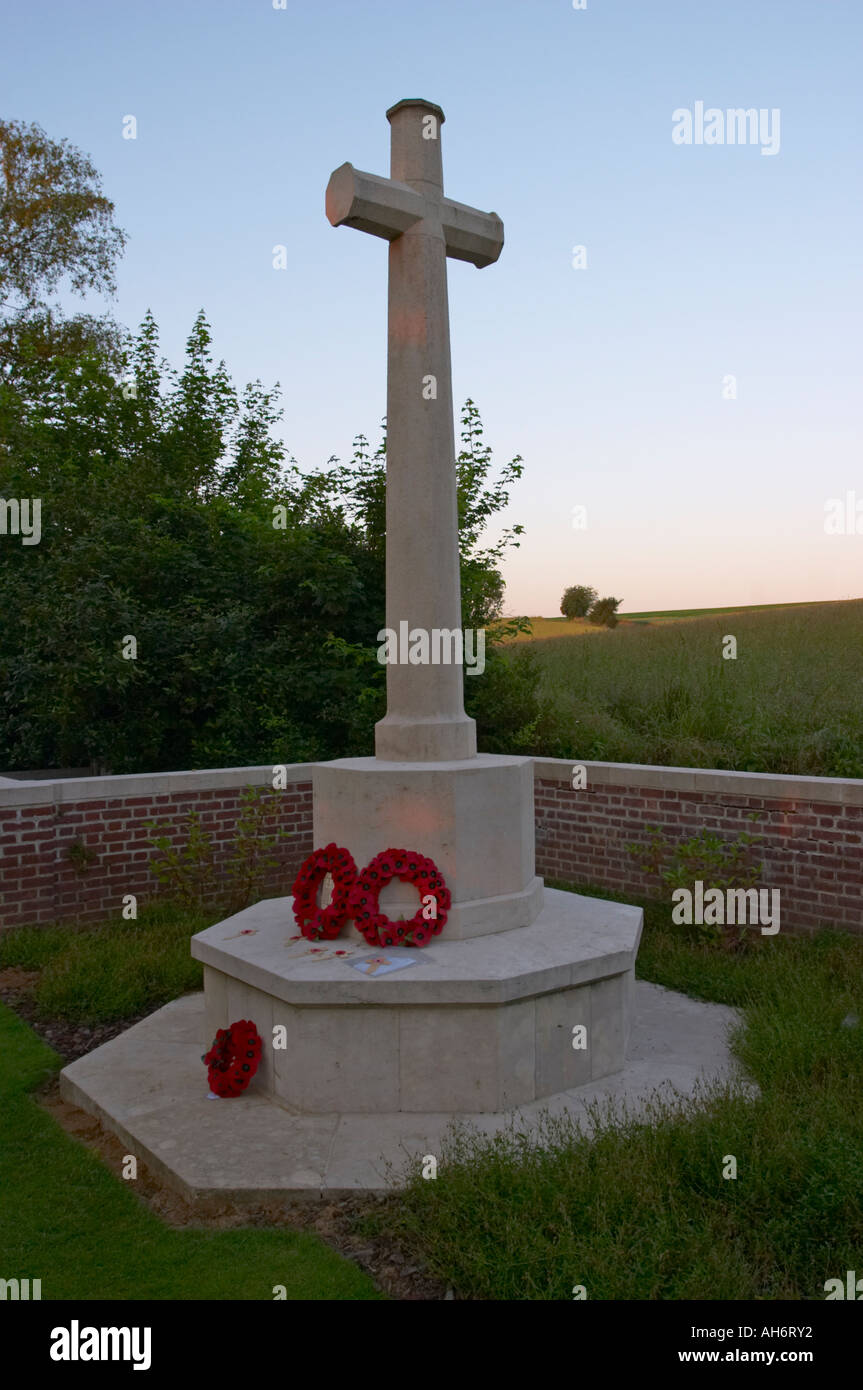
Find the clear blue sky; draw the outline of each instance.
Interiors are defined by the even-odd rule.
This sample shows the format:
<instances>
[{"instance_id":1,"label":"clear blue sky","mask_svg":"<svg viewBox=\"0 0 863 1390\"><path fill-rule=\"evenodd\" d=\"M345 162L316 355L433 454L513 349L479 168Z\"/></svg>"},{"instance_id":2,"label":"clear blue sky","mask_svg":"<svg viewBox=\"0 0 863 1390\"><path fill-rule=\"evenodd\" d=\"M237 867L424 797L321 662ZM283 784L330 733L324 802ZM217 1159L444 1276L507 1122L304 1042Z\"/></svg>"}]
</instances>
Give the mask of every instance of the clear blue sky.
<instances>
[{"instance_id":1,"label":"clear blue sky","mask_svg":"<svg viewBox=\"0 0 863 1390\"><path fill-rule=\"evenodd\" d=\"M484 270L449 262L455 400L474 397L499 460L521 452L528 466L509 513L528 528L521 550L506 566L509 611L554 614L564 585L584 581L624 599L624 610L852 597L863 593L863 535L825 535L825 502L854 490L863 512L860 155L863 5L857 0L591 0L578 12L568 0L295 0L276 10L271 0L39 0L1 0L0 115L37 122L91 154L129 238L113 312L130 327L152 308L167 357L177 362L196 311L203 306L234 379L282 383L285 442L304 467L347 454L355 432L375 438L385 405L386 249L382 241L326 222L323 193L331 170L344 161L386 175L389 165L387 107L404 96L421 96L442 105L445 184L450 197L502 215L507 239L499 264ZM671 113L699 102L707 107L780 109L780 152L766 157L757 146L674 145ZM288 269L271 268L276 243L288 247ZM587 246L587 270L572 269L572 247ZM138 139L121 138L126 115L137 117ZM721 398L727 374L737 377L737 400ZM571 526L576 506L587 508L587 530Z\"/></svg>"}]
</instances>

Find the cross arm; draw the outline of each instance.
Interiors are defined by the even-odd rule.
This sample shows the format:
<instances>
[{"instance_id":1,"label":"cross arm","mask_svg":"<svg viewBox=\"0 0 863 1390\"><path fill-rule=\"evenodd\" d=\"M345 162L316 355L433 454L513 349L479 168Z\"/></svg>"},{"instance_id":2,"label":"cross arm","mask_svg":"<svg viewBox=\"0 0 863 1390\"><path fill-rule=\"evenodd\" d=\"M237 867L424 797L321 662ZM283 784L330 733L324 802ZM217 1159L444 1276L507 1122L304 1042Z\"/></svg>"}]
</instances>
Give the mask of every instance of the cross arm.
<instances>
[{"instance_id":1,"label":"cross arm","mask_svg":"<svg viewBox=\"0 0 863 1390\"><path fill-rule=\"evenodd\" d=\"M503 222L495 212L485 213L445 197L441 206L442 222L448 257L468 261L480 269L492 264L499 258L504 242Z\"/></svg>"},{"instance_id":2,"label":"cross arm","mask_svg":"<svg viewBox=\"0 0 863 1390\"><path fill-rule=\"evenodd\" d=\"M332 173L326 191L326 215L332 226L346 225L392 241L424 216L424 198L407 184L360 171L346 162Z\"/></svg>"}]
</instances>

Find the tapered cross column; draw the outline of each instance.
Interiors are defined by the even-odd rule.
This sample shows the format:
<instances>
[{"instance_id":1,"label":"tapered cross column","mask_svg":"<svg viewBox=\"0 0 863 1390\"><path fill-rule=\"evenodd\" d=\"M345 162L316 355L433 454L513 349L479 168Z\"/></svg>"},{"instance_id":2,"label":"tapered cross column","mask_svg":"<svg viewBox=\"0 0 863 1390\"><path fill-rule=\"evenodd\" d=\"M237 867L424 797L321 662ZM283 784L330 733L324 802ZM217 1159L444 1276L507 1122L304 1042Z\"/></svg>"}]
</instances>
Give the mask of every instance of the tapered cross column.
<instances>
[{"instance_id":1,"label":"tapered cross column","mask_svg":"<svg viewBox=\"0 0 863 1390\"><path fill-rule=\"evenodd\" d=\"M422 100L403 100L386 112L391 125L391 178L381 178L344 164L331 175L326 196L326 215L333 226L348 225L389 240L386 532L386 624L395 633L433 633L461 630L458 530L446 256L469 261L480 268L496 262L503 245L503 225L497 214L481 212L444 197L440 138L444 115L438 105ZM384 760L426 762L468 759L476 756L475 722L464 714L462 664L389 663L387 667L387 714L376 726L376 758ZM444 639L437 652L452 649Z\"/></svg>"}]
</instances>

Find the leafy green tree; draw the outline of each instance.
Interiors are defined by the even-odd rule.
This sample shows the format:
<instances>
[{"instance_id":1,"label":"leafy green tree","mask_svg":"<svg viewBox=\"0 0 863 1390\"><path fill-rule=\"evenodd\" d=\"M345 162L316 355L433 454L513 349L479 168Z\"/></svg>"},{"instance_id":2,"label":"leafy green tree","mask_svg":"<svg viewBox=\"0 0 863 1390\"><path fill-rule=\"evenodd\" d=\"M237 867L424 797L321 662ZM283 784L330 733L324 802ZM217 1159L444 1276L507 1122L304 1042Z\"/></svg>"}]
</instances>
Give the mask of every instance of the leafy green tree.
<instances>
[{"instance_id":1,"label":"leafy green tree","mask_svg":"<svg viewBox=\"0 0 863 1390\"><path fill-rule=\"evenodd\" d=\"M0 497L38 498L43 511L39 546L0 545L3 628L0 650L0 768L82 765L115 772L315 759L368 752L385 704L385 672L376 659L376 634L384 624L386 434L374 452L361 434L348 465L332 457L324 470L303 474L277 437L278 391L254 382L238 393L223 362L213 363L211 332L202 312L192 325L182 369L174 372L160 356L157 325L149 312L133 336L104 316L63 317L51 301L62 286L111 295L124 240L92 163L65 141L52 142L39 127L0 121ZM486 533L524 467L516 457L495 478L476 406L465 403L457 464L464 626L481 627L500 618L504 588L498 562L523 529L513 525L489 544ZM489 739L523 744L538 736L538 675L491 649L486 688L470 692Z\"/></svg>"},{"instance_id":2,"label":"leafy green tree","mask_svg":"<svg viewBox=\"0 0 863 1390\"><path fill-rule=\"evenodd\" d=\"M112 224L113 203L102 194L99 176L89 159L66 141L52 141L38 125L0 120L0 462L23 458L22 445L25 438L28 449L49 443L52 431L38 428L38 418L47 422L66 412L67 379L77 371L92 378L93 371L119 371L125 334L109 317L86 314L64 317L52 301L62 285L81 295L89 292L113 295L116 263L125 243L125 234Z\"/></svg>"},{"instance_id":3,"label":"leafy green tree","mask_svg":"<svg viewBox=\"0 0 863 1390\"><path fill-rule=\"evenodd\" d=\"M561 600L560 611L567 619L586 616L597 597L596 589L583 585L569 586L564 592Z\"/></svg>"},{"instance_id":4,"label":"leafy green tree","mask_svg":"<svg viewBox=\"0 0 863 1390\"><path fill-rule=\"evenodd\" d=\"M482 543L492 519L509 505L511 486L522 477L524 466L522 456L517 456L504 465L496 479L492 478L492 449L484 442L482 424L476 404L469 397L461 412L461 448L456 458L463 625L467 628L481 628L501 618L505 585L499 567L507 551L519 547L524 528L520 523L504 529L495 541Z\"/></svg>"},{"instance_id":5,"label":"leafy green tree","mask_svg":"<svg viewBox=\"0 0 863 1390\"><path fill-rule=\"evenodd\" d=\"M94 349L40 363L35 377L0 402L0 494L42 499L42 541L38 547L0 546L0 579L4 595L4 639L0 652L0 763L10 768L97 764L115 771L310 759L336 752L367 752L377 690L384 680L369 643L383 621L383 570L363 535L311 480L283 461L284 448L272 438L276 396L256 383L238 397L223 366L212 363L208 326L201 315L192 328L183 371L171 374L159 358L156 326L149 315L120 364L126 390ZM137 658L123 660L122 638L137 639Z\"/></svg>"},{"instance_id":6,"label":"leafy green tree","mask_svg":"<svg viewBox=\"0 0 863 1390\"><path fill-rule=\"evenodd\" d=\"M593 603L588 614L589 621L596 625L603 625L613 629L618 623L617 610L622 600L610 596L597 600Z\"/></svg>"},{"instance_id":7,"label":"leafy green tree","mask_svg":"<svg viewBox=\"0 0 863 1390\"><path fill-rule=\"evenodd\" d=\"M42 308L64 280L74 293L114 293L116 261L125 243L125 234L111 222L115 205L102 193L100 176L88 157L65 140L52 141L38 124L0 120L0 308L4 313Z\"/></svg>"}]
</instances>

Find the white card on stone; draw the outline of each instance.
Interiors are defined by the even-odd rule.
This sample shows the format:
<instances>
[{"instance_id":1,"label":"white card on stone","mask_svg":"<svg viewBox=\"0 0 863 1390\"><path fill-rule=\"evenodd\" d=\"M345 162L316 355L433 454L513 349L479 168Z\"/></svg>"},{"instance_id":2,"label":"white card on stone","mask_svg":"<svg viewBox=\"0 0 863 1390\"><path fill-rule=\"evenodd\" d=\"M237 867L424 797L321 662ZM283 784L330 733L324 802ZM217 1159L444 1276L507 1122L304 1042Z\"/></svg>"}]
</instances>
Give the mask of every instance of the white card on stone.
<instances>
[{"instance_id":1,"label":"white card on stone","mask_svg":"<svg viewBox=\"0 0 863 1390\"><path fill-rule=\"evenodd\" d=\"M365 975L377 978L381 976L418 963L417 955L409 953L402 948L398 950L386 950L382 952L355 958L345 962Z\"/></svg>"}]
</instances>

